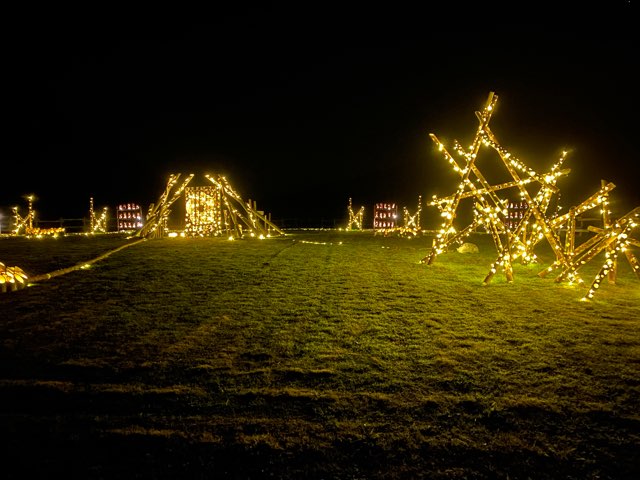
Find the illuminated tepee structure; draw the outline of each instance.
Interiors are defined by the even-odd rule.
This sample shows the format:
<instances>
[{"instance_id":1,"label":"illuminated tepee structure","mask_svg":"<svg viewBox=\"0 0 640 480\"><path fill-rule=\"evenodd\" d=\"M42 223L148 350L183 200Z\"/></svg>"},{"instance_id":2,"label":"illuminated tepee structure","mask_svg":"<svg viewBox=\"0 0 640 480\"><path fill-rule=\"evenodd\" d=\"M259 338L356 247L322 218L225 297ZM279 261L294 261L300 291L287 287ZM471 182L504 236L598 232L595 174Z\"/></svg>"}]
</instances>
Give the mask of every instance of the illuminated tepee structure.
<instances>
[{"instance_id":1,"label":"illuminated tepee structure","mask_svg":"<svg viewBox=\"0 0 640 480\"><path fill-rule=\"evenodd\" d=\"M275 235L284 235L284 232L271 221L270 216L261 211L257 210L256 202L250 200L244 201L223 175L204 175L214 186L207 187L206 200L203 207L201 202L202 196L196 201L194 195L187 196L187 222L185 230L186 235L203 235L203 228L209 235L224 236L230 239L246 237L244 236L263 238ZM204 222L199 220L203 218Z\"/></svg>"},{"instance_id":2,"label":"illuminated tepee structure","mask_svg":"<svg viewBox=\"0 0 640 480\"><path fill-rule=\"evenodd\" d=\"M212 185L187 187L194 175L190 175L179 185L180 174L174 174L170 178L165 190L156 204L152 205L145 224L137 235L144 238L164 236L167 228L167 221L171 211L169 207L184 193L185 205L185 227L181 235L189 237L202 236L224 236L230 239L242 238L246 236L261 238L285 234L270 220L270 216L257 210L256 203L250 200L245 202L222 175L204 175Z\"/></svg>"}]
</instances>

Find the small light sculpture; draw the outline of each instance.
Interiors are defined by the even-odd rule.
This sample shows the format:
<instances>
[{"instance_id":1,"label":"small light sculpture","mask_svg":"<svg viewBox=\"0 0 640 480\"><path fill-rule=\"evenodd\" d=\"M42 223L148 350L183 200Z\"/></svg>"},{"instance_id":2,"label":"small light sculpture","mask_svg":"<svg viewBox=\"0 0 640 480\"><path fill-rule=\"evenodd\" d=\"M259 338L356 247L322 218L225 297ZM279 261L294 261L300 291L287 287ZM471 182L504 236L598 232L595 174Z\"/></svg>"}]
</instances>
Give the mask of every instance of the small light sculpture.
<instances>
[{"instance_id":1,"label":"small light sculpture","mask_svg":"<svg viewBox=\"0 0 640 480\"><path fill-rule=\"evenodd\" d=\"M89 212L90 220L90 233L94 234L97 233L107 233L107 214L108 208L104 206L102 213L99 217L95 214L93 196L90 199L90 208Z\"/></svg>"},{"instance_id":2,"label":"small light sculpture","mask_svg":"<svg viewBox=\"0 0 640 480\"><path fill-rule=\"evenodd\" d=\"M348 209L349 220L346 229L349 230L362 230L364 211L364 206L361 206L357 213L354 213L352 202L352 198L349 198Z\"/></svg>"},{"instance_id":3,"label":"small light sculpture","mask_svg":"<svg viewBox=\"0 0 640 480\"><path fill-rule=\"evenodd\" d=\"M422 207L422 196L418 196L417 209L415 213L411 214L407 207L403 207L403 225L399 228L399 232L401 235L416 236L421 232L421 223L420 218Z\"/></svg>"},{"instance_id":4,"label":"small light sculpture","mask_svg":"<svg viewBox=\"0 0 640 480\"><path fill-rule=\"evenodd\" d=\"M38 237L47 236L57 236L57 235L65 232L65 228L61 227L55 228L43 228L35 227L34 225L36 213L33 207L33 203L35 198L34 195L27 196L28 204L28 212L26 217L21 217L18 210L18 207L13 207L14 221L14 227L11 234L20 235L22 231L26 236L34 236Z\"/></svg>"}]
</instances>

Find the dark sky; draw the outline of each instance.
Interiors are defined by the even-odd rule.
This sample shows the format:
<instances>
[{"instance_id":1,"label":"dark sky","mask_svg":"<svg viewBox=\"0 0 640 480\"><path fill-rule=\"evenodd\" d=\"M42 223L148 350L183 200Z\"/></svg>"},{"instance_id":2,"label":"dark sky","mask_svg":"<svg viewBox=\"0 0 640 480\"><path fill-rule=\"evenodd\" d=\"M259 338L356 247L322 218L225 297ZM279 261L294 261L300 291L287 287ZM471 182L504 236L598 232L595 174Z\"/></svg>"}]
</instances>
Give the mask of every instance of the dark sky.
<instances>
[{"instance_id":1,"label":"dark sky","mask_svg":"<svg viewBox=\"0 0 640 480\"><path fill-rule=\"evenodd\" d=\"M157 12L78 11L22 12L6 20L3 98L5 127L0 210L5 218L14 204L26 210L25 194L36 194L35 208L41 220L87 216L91 196L97 208L133 201L146 208L160 196L170 173L197 174L191 185L203 184L204 173L223 173L243 198L252 198L275 218L343 218L351 196L355 205L369 208L377 201L395 202L414 210L418 196L453 194L458 182L428 136L432 132L449 144L455 139L470 142L477 125L475 114L492 90L500 97L491 125L501 144L531 167L544 173L565 149L572 150L565 165L573 171L559 183L565 209L594 193L603 178L618 185L611 196L620 214L640 204L638 141L639 114L638 103L637 5L629 0L563 11L539 2L517 2L512 12L485 4L470 13L463 2L453 3L449 11L398 6L331 7L302 2L297 6L227 7L191 15ZM477 162L482 171L500 170L499 160L488 151ZM438 216L435 207L424 207L425 216Z\"/></svg>"}]
</instances>

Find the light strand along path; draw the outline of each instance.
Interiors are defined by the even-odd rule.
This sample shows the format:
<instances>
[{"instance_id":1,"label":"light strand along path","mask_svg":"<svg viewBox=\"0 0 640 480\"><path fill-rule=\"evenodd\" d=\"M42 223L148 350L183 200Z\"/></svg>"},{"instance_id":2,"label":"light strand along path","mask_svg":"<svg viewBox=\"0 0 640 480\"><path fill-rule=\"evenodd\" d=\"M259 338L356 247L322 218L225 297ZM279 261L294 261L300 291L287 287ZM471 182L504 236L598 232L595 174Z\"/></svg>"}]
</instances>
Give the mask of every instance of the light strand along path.
<instances>
[{"instance_id":1,"label":"light strand along path","mask_svg":"<svg viewBox=\"0 0 640 480\"><path fill-rule=\"evenodd\" d=\"M40 282L81 269L104 259L112 254L124 249L142 242L147 239L143 238L121 246L107 252L93 259L79 263L73 266L53 271L48 273L37 275L28 279L29 283L33 283Z\"/></svg>"}]
</instances>

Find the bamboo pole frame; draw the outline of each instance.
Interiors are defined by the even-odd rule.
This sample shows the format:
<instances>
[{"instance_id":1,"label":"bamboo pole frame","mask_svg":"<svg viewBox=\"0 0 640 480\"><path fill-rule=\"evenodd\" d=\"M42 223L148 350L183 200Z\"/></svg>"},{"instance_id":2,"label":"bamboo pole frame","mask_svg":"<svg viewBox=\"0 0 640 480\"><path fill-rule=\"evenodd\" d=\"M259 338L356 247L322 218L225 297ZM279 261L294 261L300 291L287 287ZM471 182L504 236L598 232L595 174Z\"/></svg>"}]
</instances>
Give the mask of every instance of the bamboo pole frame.
<instances>
[{"instance_id":1,"label":"bamboo pole frame","mask_svg":"<svg viewBox=\"0 0 640 480\"><path fill-rule=\"evenodd\" d=\"M142 228L137 232L137 236L142 238L161 237L163 236L170 210L169 208L180 196L195 174L189 174L179 186L178 181L181 175L181 173L169 175L170 176L164 191L161 195L157 203L150 206L146 221Z\"/></svg>"},{"instance_id":2,"label":"bamboo pole frame","mask_svg":"<svg viewBox=\"0 0 640 480\"><path fill-rule=\"evenodd\" d=\"M250 200L244 201L239 194L235 191L227 180L223 175L204 175L218 190L220 195L220 201L225 225L224 230L230 238L241 238L245 236L245 230L249 236L268 237L274 234L282 235L286 234L281 229L270 220L270 216L265 215L257 210L257 202Z\"/></svg>"},{"instance_id":3,"label":"bamboo pole frame","mask_svg":"<svg viewBox=\"0 0 640 480\"><path fill-rule=\"evenodd\" d=\"M346 229L349 230L362 230L363 226L364 206L361 206L356 214L353 209L352 198L349 198L348 205L348 213L349 217Z\"/></svg>"}]
</instances>

